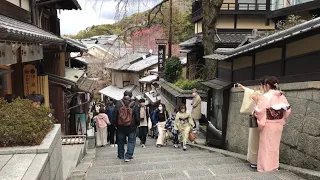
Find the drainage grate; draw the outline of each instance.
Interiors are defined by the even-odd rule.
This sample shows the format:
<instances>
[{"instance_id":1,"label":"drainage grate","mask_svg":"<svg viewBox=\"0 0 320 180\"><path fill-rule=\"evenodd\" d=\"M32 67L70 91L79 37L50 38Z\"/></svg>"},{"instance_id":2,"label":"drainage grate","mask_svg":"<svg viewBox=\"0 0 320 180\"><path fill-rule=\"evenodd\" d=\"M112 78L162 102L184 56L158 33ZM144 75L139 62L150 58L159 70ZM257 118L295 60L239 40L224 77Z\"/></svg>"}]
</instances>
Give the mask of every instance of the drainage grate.
<instances>
[{"instance_id":1,"label":"drainage grate","mask_svg":"<svg viewBox=\"0 0 320 180\"><path fill-rule=\"evenodd\" d=\"M68 136L63 136L61 137L62 143L62 145L69 145L80 144L84 144L86 140L86 136L84 135L66 135Z\"/></svg>"}]
</instances>

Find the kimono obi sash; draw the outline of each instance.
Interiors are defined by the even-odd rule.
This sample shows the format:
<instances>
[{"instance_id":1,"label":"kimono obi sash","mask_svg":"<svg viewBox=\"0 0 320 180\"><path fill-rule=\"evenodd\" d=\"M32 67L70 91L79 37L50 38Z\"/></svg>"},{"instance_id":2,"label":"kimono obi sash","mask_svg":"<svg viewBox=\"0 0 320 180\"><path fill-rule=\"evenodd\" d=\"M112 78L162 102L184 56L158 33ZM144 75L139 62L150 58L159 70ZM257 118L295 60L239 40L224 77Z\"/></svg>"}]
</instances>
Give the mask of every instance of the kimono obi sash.
<instances>
[{"instance_id":1,"label":"kimono obi sash","mask_svg":"<svg viewBox=\"0 0 320 180\"><path fill-rule=\"evenodd\" d=\"M280 110L276 110L272 108L267 108L266 111L266 116L268 120L276 120L283 119L284 114L285 110L281 109Z\"/></svg>"},{"instance_id":2,"label":"kimono obi sash","mask_svg":"<svg viewBox=\"0 0 320 180\"><path fill-rule=\"evenodd\" d=\"M180 122L180 124L184 124L188 123L189 119L188 118L182 119L184 118L179 118Z\"/></svg>"}]
</instances>

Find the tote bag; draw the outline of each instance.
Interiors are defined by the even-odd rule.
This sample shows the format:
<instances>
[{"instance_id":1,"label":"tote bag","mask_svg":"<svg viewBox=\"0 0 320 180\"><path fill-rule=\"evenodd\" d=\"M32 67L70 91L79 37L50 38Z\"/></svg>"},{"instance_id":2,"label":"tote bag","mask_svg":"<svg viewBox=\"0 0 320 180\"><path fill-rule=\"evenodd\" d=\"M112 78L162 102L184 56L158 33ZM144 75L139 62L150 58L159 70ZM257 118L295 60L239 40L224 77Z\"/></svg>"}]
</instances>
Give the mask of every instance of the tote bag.
<instances>
[{"instance_id":1,"label":"tote bag","mask_svg":"<svg viewBox=\"0 0 320 180\"><path fill-rule=\"evenodd\" d=\"M148 118L148 129L151 130L152 128L152 123L150 118Z\"/></svg>"},{"instance_id":2,"label":"tote bag","mask_svg":"<svg viewBox=\"0 0 320 180\"><path fill-rule=\"evenodd\" d=\"M245 114L252 114L252 112L254 108L255 103L254 102L251 97L252 97L252 96L254 92L255 91L246 87L244 87L244 95L242 105L240 111L240 113Z\"/></svg>"}]
</instances>

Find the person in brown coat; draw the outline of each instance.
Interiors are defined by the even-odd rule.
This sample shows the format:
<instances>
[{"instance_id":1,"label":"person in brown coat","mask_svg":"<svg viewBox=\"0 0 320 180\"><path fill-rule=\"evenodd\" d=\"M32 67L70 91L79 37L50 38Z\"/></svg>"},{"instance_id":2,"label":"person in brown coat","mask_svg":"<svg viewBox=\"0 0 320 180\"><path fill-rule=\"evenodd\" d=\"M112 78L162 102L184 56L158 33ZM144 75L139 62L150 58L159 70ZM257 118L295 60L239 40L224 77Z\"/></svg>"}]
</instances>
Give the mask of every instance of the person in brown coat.
<instances>
[{"instance_id":1,"label":"person in brown coat","mask_svg":"<svg viewBox=\"0 0 320 180\"><path fill-rule=\"evenodd\" d=\"M196 89L193 89L192 92L193 97L192 104L191 103L192 107L191 115L195 123L195 128L198 132L199 130L199 124L200 126L199 120L200 120L202 115L201 112L201 98Z\"/></svg>"}]
</instances>

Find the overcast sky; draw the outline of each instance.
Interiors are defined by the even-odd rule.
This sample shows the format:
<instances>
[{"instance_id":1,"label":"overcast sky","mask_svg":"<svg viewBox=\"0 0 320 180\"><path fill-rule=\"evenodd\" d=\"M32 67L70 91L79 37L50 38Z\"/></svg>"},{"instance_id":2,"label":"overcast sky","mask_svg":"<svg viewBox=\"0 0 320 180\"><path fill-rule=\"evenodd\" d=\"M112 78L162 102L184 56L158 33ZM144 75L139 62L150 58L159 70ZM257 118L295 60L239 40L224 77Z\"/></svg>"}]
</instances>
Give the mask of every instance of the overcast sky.
<instances>
[{"instance_id":1,"label":"overcast sky","mask_svg":"<svg viewBox=\"0 0 320 180\"><path fill-rule=\"evenodd\" d=\"M117 4L116 0L78 0L78 1L82 8L82 10L77 10L64 11L58 12L60 20L61 32L62 35L67 34L77 34L80 30L84 30L84 29L93 25L110 24L115 23L115 9ZM134 13L143 11L152 8L156 3L161 0L141 0L140 6L137 5L139 0L129 0L136 3L130 4L129 15Z\"/></svg>"}]
</instances>

